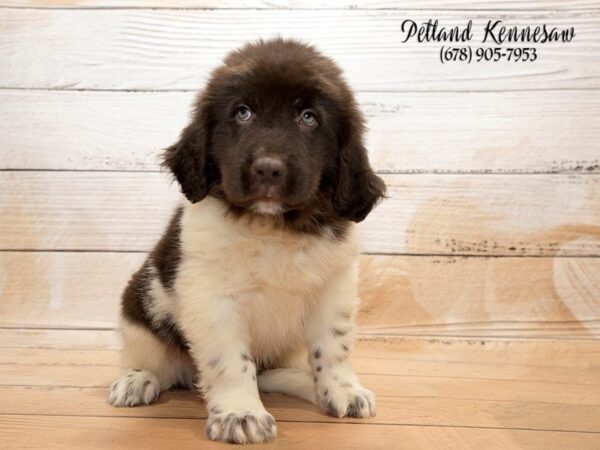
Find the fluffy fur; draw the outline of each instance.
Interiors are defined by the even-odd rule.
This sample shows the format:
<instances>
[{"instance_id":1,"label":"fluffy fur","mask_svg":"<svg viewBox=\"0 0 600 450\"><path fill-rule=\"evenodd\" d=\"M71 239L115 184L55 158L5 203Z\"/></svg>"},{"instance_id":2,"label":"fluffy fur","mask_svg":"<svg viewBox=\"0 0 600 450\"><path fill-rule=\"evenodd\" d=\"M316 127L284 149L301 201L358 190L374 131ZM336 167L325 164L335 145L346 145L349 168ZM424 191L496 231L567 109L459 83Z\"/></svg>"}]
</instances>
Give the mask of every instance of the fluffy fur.
<instances>
[{"instance_id":1,"label":"fluffy fur","mask_svg":"<svg viewBox=\"0 0 600 450\"><path fill-rule=\"evenodd\" d=\"M122 357L123 375L111 386L108 402L118 407L152 403L162 391L174 386L198 387L204 396L209 413L205 431L210 439L238 443L265 442L276 436L276 423L260 401L259 391L291 394L319 405L325 413L338 417L365 417L376 414L373 394L361 386L349 363L359 299L356 290L358 246L353 222L361 221L384 193L384 185L371 169L362 142L362 118L336 64L306 45L280 39L248 45L228 56L200 96L190 125L183 132L179 142L165 151L165 164L177 179L187 200L176 211L165 233L140 270L132 278L123 295L121 328L124 342Z\"/></svg>"}]
</instances>

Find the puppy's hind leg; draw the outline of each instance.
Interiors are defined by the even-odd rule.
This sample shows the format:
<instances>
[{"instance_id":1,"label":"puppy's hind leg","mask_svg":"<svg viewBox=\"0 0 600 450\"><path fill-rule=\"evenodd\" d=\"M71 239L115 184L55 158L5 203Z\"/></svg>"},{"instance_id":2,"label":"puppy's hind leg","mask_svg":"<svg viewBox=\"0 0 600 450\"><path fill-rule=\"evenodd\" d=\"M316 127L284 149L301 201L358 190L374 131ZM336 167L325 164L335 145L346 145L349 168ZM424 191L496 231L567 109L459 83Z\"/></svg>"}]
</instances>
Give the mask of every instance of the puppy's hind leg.
<instances>
[{"instance_id":1,"label":"puppy's hind leg","mask_svg":"<svg viewBox=\"0 0 600 450\"><path fill-rule=\"evenodd\" d=\"M169 347L153 335L151 331L144 327L133 323L126 319L122 319L121 328L124 344L121 364L125 370L119 379L112 383L107 402L115 407L128 406L147 405L156 400L161 392L175 385L192 388L195 375L195 368L190 358L177 349Z\"/></svg>"},{"instance_id":2,"label":"puppy's hind leg","mask_svg":"<svg viewBox=\"0 0 600 450\"><path fill-rule=\"evenodd\" d=\"M260 392L271 393L279 393L293 397L299 398L314 404L317 404L314 381L309 368L304 369L300 368L281 368L263 371L258 377L258 385Z\"/></svg>"}]
</instances>

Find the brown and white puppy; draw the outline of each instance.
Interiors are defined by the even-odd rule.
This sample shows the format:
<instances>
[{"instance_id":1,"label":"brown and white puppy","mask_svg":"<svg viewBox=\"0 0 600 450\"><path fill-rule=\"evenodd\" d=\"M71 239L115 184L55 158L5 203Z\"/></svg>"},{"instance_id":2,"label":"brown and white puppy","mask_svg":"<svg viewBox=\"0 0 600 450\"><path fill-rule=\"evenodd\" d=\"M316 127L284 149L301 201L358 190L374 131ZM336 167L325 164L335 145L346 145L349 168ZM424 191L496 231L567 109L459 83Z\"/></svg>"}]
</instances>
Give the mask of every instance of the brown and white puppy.
<instances>
[{"instance_id":1,"label":"brown and white puppy","mask_svg":"<svg viewBox=\"0 0 600 450\"><path fill-rule=\"evenodd\" d=\"M210 411L205 430L210 439L237 443L264 442L276 436L276 423L260 401L259 392L281 392L315 402L327 415L365 417L375 414L374 394L362 387L349 362L358 303L356 262L359 251L353 222L361 222L384 193L384 184L371 170L362 140L363 121L351 92L336 65L313 48L294 41L277 39L248 45L230 54L213 75L198 99L191 123L183 130L180 141L165 151L164 165L172 171L187 199L176 211L164 235L125 290L122 303L123 375L111 385L108 402L118 407L152 403L162 391L174 386L199 387Z\"/></svg>"}]
</instances>

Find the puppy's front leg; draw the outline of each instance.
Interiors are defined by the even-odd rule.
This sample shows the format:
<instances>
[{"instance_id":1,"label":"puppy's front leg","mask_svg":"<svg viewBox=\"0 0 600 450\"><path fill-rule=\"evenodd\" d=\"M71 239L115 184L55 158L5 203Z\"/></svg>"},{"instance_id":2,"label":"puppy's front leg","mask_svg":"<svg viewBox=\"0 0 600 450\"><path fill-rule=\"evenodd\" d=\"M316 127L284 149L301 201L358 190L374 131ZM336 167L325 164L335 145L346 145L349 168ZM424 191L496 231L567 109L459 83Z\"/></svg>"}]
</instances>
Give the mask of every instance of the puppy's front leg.
<instances>
[{"instance_id":1,"label":"puppy's front leg","mask_svg":"<svg viewBox=\"0 0 600 450\"><path fill-rule=\"evenodd\" d=\"M309 351L309 361L313 374L318 404L326 414L341 418L345 416L362 418L375 415L375 399L372 392L362 387L350 364L349 357L353 345L355 326L354 318L359 303L356 288L356 270L353 266L330 282L320 297L314 314L307 327L307 343Z\"/></svg>"},{"instance_id":2,"label":"puppy's front leg","mask_svg":"<svg viewBox=\"0 0 600 450\"><path fill-rule=\"evenodd\" d=\"M223 297L189 303L184 307L182 320L185 324L186 335L190 341L190 350L200 373L200 382L209 413L204 433L211 439L232 443L254 443L267 441L275 437L277 431L274 418L266 411L259 397L256 376L256 367L250 355L243 321L238 312L239 306L232 297Z\"/></svg>"}]
</instances>

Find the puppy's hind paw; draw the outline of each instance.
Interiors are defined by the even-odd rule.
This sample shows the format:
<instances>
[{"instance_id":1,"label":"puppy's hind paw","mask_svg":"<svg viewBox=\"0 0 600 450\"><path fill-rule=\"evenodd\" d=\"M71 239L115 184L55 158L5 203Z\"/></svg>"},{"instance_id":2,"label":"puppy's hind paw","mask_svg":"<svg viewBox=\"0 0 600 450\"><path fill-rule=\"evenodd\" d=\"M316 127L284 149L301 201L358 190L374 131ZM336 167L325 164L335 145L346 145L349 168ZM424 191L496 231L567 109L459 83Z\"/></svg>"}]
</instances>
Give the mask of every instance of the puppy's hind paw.
<instances>
[{"instance_id":1,"label":"puppy's hind paw","mask_svg":"<svg viewBox=\"0 0 600 450\"><path fill-rule=\"evenodd\" d=\"M205 432L207 437L212 440L238 444L267 442L276 437L277 429L275 421L272 415L265 411L258 414L249 411L241 412L237 411L233 412L220 412L211 414L206 422Z\"/></svg>"},{"instance_id":2,"label":"puppy's hind paw","mask_svg":"<svg viewBox=\"0 0 600 450\"><path fill-rule=\"evenodd\" d=\"M134 369L129 369L124 372L122 376L111 385L107 402L115 407L145 405L152 403L160 395L160 386L157 378L150 372L146 370Z\"/></svg>"}]
</instances>

